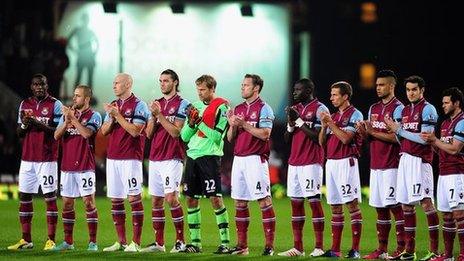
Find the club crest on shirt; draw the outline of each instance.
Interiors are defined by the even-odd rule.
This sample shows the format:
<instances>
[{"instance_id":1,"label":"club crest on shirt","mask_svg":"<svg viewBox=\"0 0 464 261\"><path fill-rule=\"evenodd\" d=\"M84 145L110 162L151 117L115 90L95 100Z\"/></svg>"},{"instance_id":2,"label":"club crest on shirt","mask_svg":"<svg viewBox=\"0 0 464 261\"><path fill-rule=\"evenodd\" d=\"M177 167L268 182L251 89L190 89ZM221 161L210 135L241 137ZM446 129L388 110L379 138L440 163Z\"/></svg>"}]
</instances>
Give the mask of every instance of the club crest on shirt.
<instances>
[{"instance_id":1,"label":"club crest on shirt","mask_svg":"<svg viewBox=\"0 0 464 261\"><path fill-rule=\"evenodd\" d=\"M349 119L350 118L344 118L342 124L342 126L344 126L348 125Z\"/></svg>"},{"instance_id":2,"label":"club crest on shirt","mask_svg":"<svg viewBox=\"0 0 464 261\"><path fill-rule=\"evenodd\" d=\"M168 114L172 114L175 113L175 107L171 107L168 112Z\"/></svg>"},{"instance_id":3,"label":"club crest on shirt","mask_svg":"<svg viewBox=\"0 0 464 261\"><path fill-rule=\"evenodd\" d=\"M416 121L419 119L419 114L418 113L414 115L413 119Z\"/></svg>"},{"instance_id":4,"label":"club crest on shirt","mask_svg":"<svg viewBox=\"0 0 464 261\"><path fill-rule=\"evenodd\" d=\"M306 117L306 119L311 119L313 115L313 113L314 112L311 111L307 112Z\"/></svg>"},{"instance_id":5,"label":"club crest on shirt","mask_svg":"<svg viewBox=\"0 0 464 261\"><path fill-rule=\"evenodd\" d=\"M45 116L46 115L50 112L49 111L47 107L44 107L41 112L43 116L44 115Z\"/></svg>"},{"instance_id":6,"label":"club crest on shirt","mask_svg":"<svg viewBox=\"0 0 464 261\"><path fill-rule=\"evenodd\" d=\"M84 119L81 121L82 125L86 125L87 123L87 119Z\"/></svg>"},{"instance_id":7,"label":"club crest on shirt","mask_svg":"<svg viewBox=\"0 0 464 261\"><path fill-rule=\"evenodd\" d=\"M378 119L378 114L371 114L371 121L377 121Z\"/></svg>"},{"instance_id":8,"label":"club crest on shirt","mask_svg":"<svg viewBox=\"0 0 464 261\"><path fill-rule=\"evenodd\" d=\"M132 112L133 111L129 108L127 109L126 110L124 114L126 115L124 116L130 116Z\"/></svg>"},{"instance_id":9,"label":"club crest on shirt","mask_svg":"<svg viewBox=\"0 0 464 261\"><path fill-rule=\"evenodd\" d=\"M257 118L257 114L254 110L250 116L250 119L254 119L253 120Z\"/></svg>"}]
</instances>

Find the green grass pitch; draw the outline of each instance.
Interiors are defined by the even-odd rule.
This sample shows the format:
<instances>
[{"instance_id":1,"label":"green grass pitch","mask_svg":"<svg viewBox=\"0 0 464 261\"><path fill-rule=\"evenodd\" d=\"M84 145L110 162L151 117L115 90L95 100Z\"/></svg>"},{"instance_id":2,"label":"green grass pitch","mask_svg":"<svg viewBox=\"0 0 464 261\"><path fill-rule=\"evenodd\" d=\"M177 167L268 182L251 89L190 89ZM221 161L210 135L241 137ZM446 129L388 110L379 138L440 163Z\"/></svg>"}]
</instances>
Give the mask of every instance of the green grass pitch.
<instances>
[{"instance_id":1,"label":"green grass pitch","mask_svg":"<svg viewBox=\"0 0 464 261\"><path fill-rule=\"evenodd\" d=\"M97 260L166 259L174 260L189 259L215 259L220 258L231 259L237 259L237 257L211 254L219 244L218 232L210 202L206 199L201 199L202 223L202 235L203 253L199 254L140 253L129 253L119 252L107 253L100 250L116 241L116 234L110 212L110 200L103 197L97 198L97 206L99 214L99 219L97 239L100 251L96 253L86 252L88 234L82 200L76 200L76 221L74 229L75 251L63 252L58 253L42 251L46 238L47 232L45 214L45 205L43 199L38 197L34 199L34 214L32 231L34 250L14 251L5 250L7 246L17 242L21 235L18 217L18 200L0 201L0 260L11 260L15 259L28 260L51 260L55 258L62 260ZM287 197L282 199L274 199L274 207L277 219L275 241L275 254L293 247L293 240L291 224L291 212L290 201ZM250 259L265 258L260 256L264 245L264 239L261 221L261 214L256 202L250 202L250 210L251 220L248 234L250 251L250 256L241 258ZM363 226L361 246L361 255L366 254L377 247L376 226L376 216L375 209L369 207L366 199L362 204ZM422 257L428 250L428 236L425 215L419 206L417 213L417 228L416 243L418 257ZM151 222L151 213L150 200L144 200L145 216L142 238L142 247L154 241L154 235ZM306 203L307 218L304 231L304 243L306 254L310 253L314 246L314 241L309 207ZM167 251L171 249L174 242L174 232L169 210L166 214L165 238ZM342 243L342 254L346 253L351 247L351 229L349 216L345 216L345 225ZM236 243L233 200L225 197L225 203L229 212L232 246ZM324 202L324 208L326 216L324 246L327 250L331 244L330 209ZM128 214L126 221L127 237L130 241L132 232L130 208L126 202L126 210ZM390 253L396 246L396 241L394 235L394 224L390 233ZM60 243L63 239L61 216L58 221L57 240ZM187 242L189 238L187 225L185 220L185 234ZM283 257L273 256L264 259L274 259ZM455 253L459 252L457 242L455 248ZM63 201L59 200L59 211ZM440 243L443 237L440 233ZM439 249L443 249L442 242ZM183 203L185 213L185 203Z\"/></svg>"}]
</instances>

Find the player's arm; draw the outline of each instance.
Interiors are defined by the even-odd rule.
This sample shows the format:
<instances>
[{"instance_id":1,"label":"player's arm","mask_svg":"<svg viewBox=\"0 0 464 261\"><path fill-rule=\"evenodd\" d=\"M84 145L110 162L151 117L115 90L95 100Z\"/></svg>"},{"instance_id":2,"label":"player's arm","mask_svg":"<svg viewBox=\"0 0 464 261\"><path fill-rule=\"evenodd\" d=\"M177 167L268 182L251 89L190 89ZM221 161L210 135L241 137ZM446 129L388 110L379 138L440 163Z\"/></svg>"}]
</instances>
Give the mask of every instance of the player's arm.
<instances>
[{"instance_id":1,"label":"player's arm","mask_svg":"<svg viewBox=\"0 0 464 261\"><path fill-rule=\"evenodd\" d=\"M113 117L107 112L109 111L107 111L105 116L104 121L101 127L101 131L104 136L105 136L109 135L112 131L114 127L115 121ZM106 104L105 106L105 111L106 109Z\"/></svg>"},{"instance_id":2,"label":"player's arm","mask_svg":"<svg viewBox=\"0 0 464 261\"><path fill-rule=\"evenodd\" d=\"M299 128L314 142L318 143L319 141L319 135L321 127L321 113L324 112L329 112L328 108L322 105L321 105L316 112L316 120L314 123L314 127L310 128L307 124L303 122L300 126Z\"/></svg>"},{"instance_id":3,"label":"player's arm","mask_svg":"<svg viewBox=\"0 0 464 261\"><path fill-rule=\"evenodd\" d=\"M190 104L186 107L185 111L187 124L184 124L184 125L181 130L180 135L181 139L186 143L188 143L193 135L198 131L198 124L197 124L201 119L199 116L199 111L192 105L194 104Z\"/></svg>"},{"instance_id":4,"label":"player's arm","mask_svg":"<svg viewBox=\"0 0 464 261\"><path fill-rule=\"evenodd\" d=\"M423 108L422 117L421 132L425 133L429 133L434 132L434 129L437 122L438 115L436 109L432 105L428 104ZM420 133L415 133L402 129L399 125L395 124L392 129L398 136L423 145L428 143L422 139Z\"/></svg>"},{"instance_id":5,"label":"player's arm","mask_svg":"<svg viewBox=\"0 0 464 261\"><path fill-rule=\"evenodd\" d=\"M319 143L321 146L325 146L327 142L327 136L329 132L327 123L330 121L332 121L331 116L329 112L323 112L320 114L321 120L321 129L319 133L318 139Z\"/></svg>"},{"instance_id":6,"label":"player's arm","mask_svg":"<svg viewBox=\"0 0 464 261\"><path fill-rule=\"evenodd\" d=\"M57 140L63 137L66 132L68 125L70 122L70 118L69 120L68 114L70 110L68 107L63 106L62 108L63 114L54 133L54 137L56 141Z\"/></svg>"},{"instance_id":7,"label":"player's arm","mask_svg":"<svg viewBox=\"0 0 464 261\"><path fill-rule=\"evenodd\" d=\"M433 132L427 133L421 133L421 138L425 141L431 144L435 147L444 151L449 154L454 155L461 153L462 149L464 146L464 120L461 120L461 121L457 123L453 133L453 138L451 143L446 143L441 140L437 138Z\"/></svg>"},{"instance_id":8,"label":"player's arm","mask_svg":"<svg viewBox=\"0 0 464 261\"><path fill-rule=\"evenodd\" d=\"M237 132L237 126L233 126L229 124L230 126L227 132L227 139L230 143L231 142L236 138Z\"/></svg>"},{"instance_id":9,"label":"player's arm","mask_svg":"<svg viewBox=\"0 0 464 261\"><path fill-rule=\"evenodd\" d=\"M186 117L186 112L185 112L187 107L190 103L186 100L182 100L175 118L174 122L172 123L167 119L166 118L163 114L159 113L157 116L158 121L166 130L173 138L175 138L179 137L180 133L181 130L184 124Z\"/></svg>"},{"instance_id":10,"label":"player's arm","mask_svg":"<svg viewBox=\"0 0 464 261\"><path fill-rule=\"evenodd\" d=\"M96 133L101 126L101 116L98 112L94 112L94 113L87 123L84 125L75 117L71 117L71 124L77 129L81 136L87 139L91 137Z\"/></svg>"},{"instance_id":11,"label":"player's arm","mask_svg":"<svg viewBox=\"0 0 464 261\"><path fill-rule=\"evenodd\" d=\"M133 123L131 123L125 119L121 113L117 110L114 110L109 114L114 113L112 115L117 123L126 131L133 137L137 137L141 135L144 126L145 126L149 113L148 108L145 102L139 101L135 109L133 119Z\"/></svg>"},{"instance_id":12,"label":"player's arm","mask_svg":"<svg viewBox=\"0 0 464 261\"><path fill-rule=\"evenodd\" d=\"M16 130L18 137L22 138L25 137L25 136L29 129L29 126L25 124L24 123L25 118L25 114L22 108L23 103L22 101L19 107L18 114L17 128Z\"/></svg>"},{"instance_id":13,"label":"player's arm","mask_svg":"<svg viewBox=\"0 0 464 261\"><path fill-rule=\"evenodd\" d=\"M148 139L152 139L155 131L158 129L159 125L155 117L152 116L148 119L147 124L145 130L146 135Z\"/></svg>"},{"instance_id":14,"label":"player's arm","mask_svg":"<svg viewBox=\"0 0 464 261\"><path fill-rule=\"evenodd\" d=\"M397 137L395 133L393 132L383 133L385 132L379 132L373 129L371 124L370 123L366 123L366 132L371 136L380 140L391 143L398 143ZM404 107L405 106L401 105L396 107L395 111L393 113L393 119L398 122L402 121L401 120L401 114Z\"/></svg>"},{"instance_id":15,"label":"player's arm","mask_svg":"<svg viewBox=\"0 0 464 261\"><path fill-rule=\"evenodd\" d=\"M345 145L350 143L354 137L355 135L355 129L353 130L346 131L339 128L333 121L328 123L328 128L330 128L333 134Z\"/></svg>"},{"instance_id":16,"label":"player's arm","mask_svg":"<svg viewBox=\"0 0 464 261\"><path fill-rule=\"evenodd\" d=\"M143 123L131 123L126 120L120 113L118 113L114 115L114 117L115 121L126 131L133 137L137 137L140 135L145 124Z\"/></svg>"},{"instance_id":17,"label":"player's arm","mask_svg":"<svg viewBox=\"0 0 464 261\"><path fill-rule=\"evenodd\" d=\"M206 125L203 121L198 124L198 130L205 134L206 137L216 143L220 143L224 136L223 134L227 131L228 124L227 115L228 108L224 104L220 106L219 107L216 113L216 116L214 129Z\"/></svg>"},{"instance_id":18,"label":"player's arm","mask_svg":"<svg viewBox=\"0 0 464 261\"><path fill-rule=\"evenodd\" d=\"M346 145L352 142L353 139L356 133L356 129L355 126L357 122L362 121L362 115L359 111L355 111L352 115L349 121L348 126L344 130L340 128L332 121L328 121L327 125L331 130L334 135L344 144Z\"/></svg>"},{"instance_id":19,"label":"player's arm","mask_svg":"<svg viewBox=\"0 0 464 261\"><path fill-rule=\"evenodd\" d=\"M232 109L233 110L229 110L227 114L227 118L229 127L227 131L227 139L230 143L236 138L237 132L237 127L235 123L236 122L235 120L237 116L235 115L234 114L234 110Z\"/></svg>"},{"instance_id":20,"label":"player's arm","mask_svg":"<svg viewBox=\"0 0 464 261\"><path fill-rule=\"evenodd\" d=\"M268 140L270 137L271 131L272 129L267 127L263 127L257 128L246 122L242 122L244 123L241 125L244 130L248 132L253 136L258 138L264 141Z\"/></svg>"},{"instance_id":21,"label":"player's arm","mask_svg":"<svg viewBox=\"0 0 464 261\"><path fill-rule=\"evenodd\" d=\"M323 124L322 122L322 126L319 133L318 137L319 145L324 146L326 145L327 139L327 127L324 122Z\"/></svg>"},{"instance_id":22,"label":"player's arm","mask_svg":"<svg viewBox=\"0 0 464 261\"><path fill-rule=\"evenodd\" d=\"M45 132L46 133L52 135L54 135L55 130L58 123L62 115L61 111L62 105L61 101L56 100L54 104L54 108L53 117L50 123L46 124L40 121L33 117L27 117L26 121L28 126L33 126L38 129Z\"/></svg>"},{"instance_id":23,"label":"player's arm","mask_svg":"<svg viewBox=\"0 0 464 261\"><path fill-rule=\"evenodd\" d=\"M271 132L273 125L274 115L272 110L270 106L266 104L265 104L260 111L259 128L256 127L242 120L241 124L240 125L244 130L248 132L253 136L265 141L269 140Z\"/></svg>"},{"instance_id":24,"label":"player's arm","mask_svg":"<svg viewBox=\"0 0 464 261\"><path fill-rule=\"evenodd\" d=\"M285 109L287 120L287 126L286 130L284 134L284 141L288 143L289 142L290 142L293 136L293 133L296 127L296 123L295 122L299 117L298 111L294 108L292 107L286 107Z\"/></svg>"},{"instance_id":25,"label":"player's arm","mask_svg":"<svg viewBox=\"0 0 464 261\"><path fill-rule=\"evenodd\" d=\"M145 133L148 139L152 139L155 131L159 128L159 123L157 119L157 115L161 113L161 107L158 101L154 101L150 103L149 109L151 113L149 116L145 130Z\"/></svg>"},{"instance_id":26,"label":"player's arm","mask_svg":"<svg viewBox=\"0 0 464 261\"><path fill-rule=\"evenodd\" d=\"M185 124L182 128L180 134L181 139L186 143L188 143L193 135L197 132L198 128L195 126L190 126L189 124Z\"/></svg>"}]
</instances>

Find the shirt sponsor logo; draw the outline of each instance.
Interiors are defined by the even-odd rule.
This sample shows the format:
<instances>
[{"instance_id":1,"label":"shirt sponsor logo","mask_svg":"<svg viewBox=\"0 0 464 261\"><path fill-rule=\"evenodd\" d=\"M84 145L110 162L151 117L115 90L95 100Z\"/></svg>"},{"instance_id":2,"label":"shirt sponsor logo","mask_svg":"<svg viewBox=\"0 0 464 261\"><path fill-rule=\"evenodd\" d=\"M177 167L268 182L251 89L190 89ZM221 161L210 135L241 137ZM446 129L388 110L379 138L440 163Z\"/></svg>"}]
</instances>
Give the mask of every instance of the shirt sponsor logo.
<instances>
[{"instance_id":1,"label":"shirt sponsor logo","mask_svg":"<svg viewBox=\"0 0 464 261\"><path fill-rule=\"evenodd\" d=\"M403 128L406 130L417 130L417 129L419 125L419 123L417 122L408 122L403 124Z\"/></svg>"},{"instance_id":2,"label":"shirt sponsor logo","mask_svg":"<svg viewBox=\"0 0 464 261\"><path fill-rule=\"evenodd\" d=\"M36 121L37 120L42 123L46 125L48 125L49 121L50 118L48 117L36 117Z\"/></svg>"},{"instance_id":3,"label":"shirt sponsor logo","mask_svg":"<svg viewBox=\"0 0 464 261\"><path fill-rule=\"evenodd\" d=\"M387 127L385 123L383 122L376 121L372 121L372 127L376 129L387 129Z\"/></svg>"},{"instance_id":4,"label":"shirt sponsor logo","mask_svg":"<svg viewBox=\"0 0 464 261\"><path fill-rule=\"evenodd\" d=\"M451 136L442 136L440 139L441 141L445 143L450 144L453 142L453 137Z\"/></svg>"},{"instance_id":5,"label":"shirt sponsor logo","mask_svg":"<svg viewBox=\"0 0 464 261\"><path fill-rule=\"evenodd\" d=\"M254 127L258 126L257 125L257 122L255 121L248 121L246 122Z\"/></svg>"}]
</instances>

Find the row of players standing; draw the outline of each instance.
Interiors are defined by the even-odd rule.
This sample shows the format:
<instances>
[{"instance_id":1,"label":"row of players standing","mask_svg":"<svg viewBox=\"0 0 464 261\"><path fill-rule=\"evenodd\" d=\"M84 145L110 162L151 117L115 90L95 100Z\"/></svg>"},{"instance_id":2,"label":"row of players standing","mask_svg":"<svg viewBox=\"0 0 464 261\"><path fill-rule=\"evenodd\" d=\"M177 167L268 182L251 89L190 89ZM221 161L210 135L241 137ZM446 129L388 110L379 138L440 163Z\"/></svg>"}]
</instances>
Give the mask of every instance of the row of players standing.
<instances>
[{"instance_id":1,"label":"row of players standing","mask_svg":"<svg viewBox=\"0 0 464 261\"><path fill-rule=\"evenodd\" d=\"M347 256L358 259L362 217L359 209L360 191L357 161L359 145L357 134L371 138L371 159L387 159L383 161L371 160L371 203L378 211L379 248L366 258L386 258L388 232L390 228L390 210L397 220L398 248L393 257L406 259L414 256L415 203L421 202L427 214L431 239L431 249L428 260L438 253L438 217L431 200L433 193L430 160L418 146L431 147L411 132L419 132L432 129L437 117L435 109L422 98L425 85L420 77L409 77L405 82L410 103L405 110L394 96L396 77L391 71L382 71L377 77L377 90L382 101L373 105L369 113L369 121L362 121L362 114L350 105L351 87L347 82L337 82L331 86L331 102L340 111L330 116L326 107L313 97L314 84L305 78L294 85L295 105L287 110L289 127L285 137L293 137L288 176L289 195L292 199L292 224L296 246L280 255L303 255L302 232L304 221L304 198L308 197L313 214L313 223L316 236L316 246L311 256L340 256L340 244L344 221L342 205L346 203L352 219L353 245ZM202 76L196 81L200 101L191 106L177 95L178 78L176 73L168 69L159 76L164 97L150 104L151 116L146 129L148 137L162 133L166 139L154 138L150 155L150 192L153 196L153 223L157 241L144 250L164 251L163 229L164 225L163 197L170 204L178 239L172 251L201 252L200 217L197 195L209 195L216 214L221 240L217 253L248 254L246 237L249 220L248 201L257 199L263 212L263 223L266 239L264 254L272 254L275 225L275 217L269 193L269 179L267 171L268 142L273 120L272 109L258 97L264 82L257 75L246 75L242 85L242 97L247 101L235 108L233 114L227 115L227 101L214 95L216 82L209 76ZM127 156L108 154L108 173L121 173L121 175L107 175L108 196L112 198L112 213L120 240L106 250L118 250L135 251L139 250L143 208L140 197L141 173L141 153L134 153L136 160L127 160ZM132 149L119 141L111 142L119 127L120 135L135 139L139 138L146 119L150 118L143 104L131 92L132 81L129 75L121 74L116 77L113 88L119 100L104 106L107 113L102 132L110 135L110 146L115 143L114 151ZM229 249L228 216L220 195L219 163L225 132L229 140L233 140L237 134L232 175L232 196L236 201L236 222L239 242L235 248ZM179 159L183 150L167 152L177 146L165 146L159 142L172 138L182 146L178 136L188 143L184 191L187 196L188 220L192 244L183 245L183 229L183 216L177 196L182 164ZM332 207L332 248L324 253L322 249L324 218L320 201L324 152L320 144L326 145L328 202ZM460 227L460 202L456 198L463 186L456 186L453 199L455 204L439 210L456 214L448 215L445 242L445 255L452 255L452 247L449 243L454 217ZM454 89L447 96L454 125L450 128L459 130L461 115L462 94ZM131 203L134 228L133 242L126 247L124 226L125 214L123 200L127 194ZM403 138L402 157L412 156L419 167L401 167L396 180L399 152L395 133ZM453 139L447 138L453 148L460 152L462 138L458 135ZM429 143L442 144L431 134L422 134ZM129 166L134 176L128 177L121 169ZM402 210L397 201L403 203L405 224L404 233ZM156 142L160 150L171 148L156 156ZM391 118L404 121L400 128ZM72 236L71 245L66 238L61 248L72 245ZM173 173L156 173L159 168ZM446 187L458 183L448 181ZM109 185L116 182L112 192ZM168 155L171 160L159 157ZM189 122L182 127L185 118ZM408 164L415 161L404 159ZM463 179L460 174L455 180ZM228 122L231 127L226 132ZM176 106L170 107L173 100ZM463 173L452 169L456 173Z\"/></svg>"}]
</instances>

